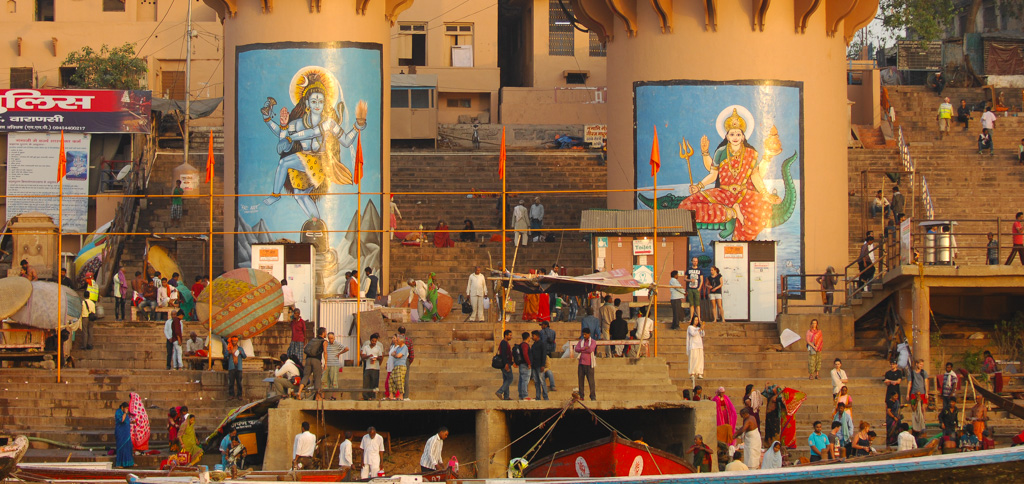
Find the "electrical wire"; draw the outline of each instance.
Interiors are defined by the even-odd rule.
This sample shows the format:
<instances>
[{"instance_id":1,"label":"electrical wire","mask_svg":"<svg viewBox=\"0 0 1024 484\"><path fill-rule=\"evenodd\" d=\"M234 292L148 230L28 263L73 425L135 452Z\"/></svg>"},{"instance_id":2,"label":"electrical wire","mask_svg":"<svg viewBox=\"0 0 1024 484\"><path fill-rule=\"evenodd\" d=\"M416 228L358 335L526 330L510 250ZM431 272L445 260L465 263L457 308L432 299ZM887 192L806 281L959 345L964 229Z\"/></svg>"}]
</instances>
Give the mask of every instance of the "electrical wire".
<instances>
[{"instance_id":1,"label":"electrical wire","mask_svg":"<svg viewBox=\"0 0 1024 484\"><path fill-rule=\"evenodd\" d=\"M155 35L156 31L168 16L172 9L176 0L172 0L167 10L164 15L157 24L154 28L153 31L136 51L136 58L139 54L151 38Z\"/></svg>"}]
</instances>

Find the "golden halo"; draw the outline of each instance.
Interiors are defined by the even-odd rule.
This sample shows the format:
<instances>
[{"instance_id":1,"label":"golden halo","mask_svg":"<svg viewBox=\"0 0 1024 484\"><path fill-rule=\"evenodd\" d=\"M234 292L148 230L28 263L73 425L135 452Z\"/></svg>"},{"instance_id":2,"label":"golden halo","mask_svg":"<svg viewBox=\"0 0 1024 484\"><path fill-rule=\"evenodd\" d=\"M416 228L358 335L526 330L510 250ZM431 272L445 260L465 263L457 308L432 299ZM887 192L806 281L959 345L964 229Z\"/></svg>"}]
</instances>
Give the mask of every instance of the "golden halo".
<instances>
[{"instance_id":1,"label":"golden halo","mask_svg":"<svg viewBox=\"0 0 1024 484\"><path fill-rule=\"evenodd\" d=\"M333 106L337 103L339 90L337 79L325 68L318 66L307 66L298 70L291 80L289 92L290 98L293 105L297 104L303 93L306 89L310 81L310 77L316 79L324 85L325 97L327 106Z\"/></svg>"}]
</instances>

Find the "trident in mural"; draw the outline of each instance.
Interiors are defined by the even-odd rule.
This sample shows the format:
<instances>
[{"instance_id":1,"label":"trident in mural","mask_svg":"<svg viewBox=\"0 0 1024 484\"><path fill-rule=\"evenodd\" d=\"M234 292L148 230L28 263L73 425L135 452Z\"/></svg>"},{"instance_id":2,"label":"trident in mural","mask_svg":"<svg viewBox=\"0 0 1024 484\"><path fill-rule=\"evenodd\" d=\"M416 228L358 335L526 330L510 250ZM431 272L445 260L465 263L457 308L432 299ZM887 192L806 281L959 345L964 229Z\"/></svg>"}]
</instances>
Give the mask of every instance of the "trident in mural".
<instances>
[{"instance_id":1,"label":"trident in mural","mask_svg":"<svg viewBox=\"0 0 1024 484\"><path fill-rule=\"evenodd\" d=\"M679 156L681 159L685 159L686 162L690 185L693 185L693 181L692 170L690 162L690 158L694 153L693 148L684 137L679 145ZM702 234L698 230L698 235L701 247L701 252L705 251L705 247Z\"/></svg>"}]
</instances>

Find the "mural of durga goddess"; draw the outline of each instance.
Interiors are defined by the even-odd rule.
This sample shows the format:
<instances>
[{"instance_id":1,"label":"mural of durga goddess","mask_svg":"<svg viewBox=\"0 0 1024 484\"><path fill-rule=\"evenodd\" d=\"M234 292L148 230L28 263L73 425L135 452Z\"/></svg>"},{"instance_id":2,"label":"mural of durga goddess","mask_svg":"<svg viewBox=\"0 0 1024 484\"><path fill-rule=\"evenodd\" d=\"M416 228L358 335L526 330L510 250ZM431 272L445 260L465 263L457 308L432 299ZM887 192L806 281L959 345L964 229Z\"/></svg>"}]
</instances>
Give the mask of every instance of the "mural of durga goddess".
<instances>
[{"instance_id":1,"label":"mural of durga goddess","mask_svg":"<svg viewBox=\"0 0 1024 484\"><path fill-rule=\"evenodd\" d=\"M366 128L367 103L361 100L356 104L354 124L348 130L344 130L345 106L343 95L335 77L324 67L308 66L299 70L290 82L289 94L294 107L290 112L282 106L277 120L273 119L273 110L278 101L269 96L260 111L267 126L278 139L277 151L280 158L273 180L271 195L263 201L267 206L279 202L282 191L294 194L295 200L308 218L315 221L320 218L317 202L322 195L328 191L330 184L349 185L354 183L351 170L340 161L340 148L352 146L361 130Z\"/></svg>"}]
</instances>

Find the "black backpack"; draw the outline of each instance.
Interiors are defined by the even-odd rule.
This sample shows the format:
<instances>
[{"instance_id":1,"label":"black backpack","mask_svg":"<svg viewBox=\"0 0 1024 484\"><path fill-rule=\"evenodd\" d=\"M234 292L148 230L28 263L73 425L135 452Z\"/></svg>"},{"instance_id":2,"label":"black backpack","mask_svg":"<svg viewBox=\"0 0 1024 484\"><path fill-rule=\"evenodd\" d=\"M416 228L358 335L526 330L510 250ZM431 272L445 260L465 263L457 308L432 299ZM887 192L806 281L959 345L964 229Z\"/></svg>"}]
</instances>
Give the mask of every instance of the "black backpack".
<instances>
[{"instance_id":1,"label":"black backpack","mask_svg":"<svg viewBox=\"0 0 1024 484\"><path fill-rule=\"evenodd\" d=\"M304 352L305 356L312 358L320 359L322 355L323 351L323 345L324 339L317 337L318 338L313 338L306 344L304 348Z\"/></svg>"},{"instance_id":2,"label":"black backpack","mask_svg":"<svg viewBox=\"0 0 1024 484\"><path fill-rule=\"evenodd\" d=\"M513 360L516 365L522 365L525 361L522 352L522 344L518 344L514 346L513 345L512 350Z\"/></svg>"}]
</instances>

